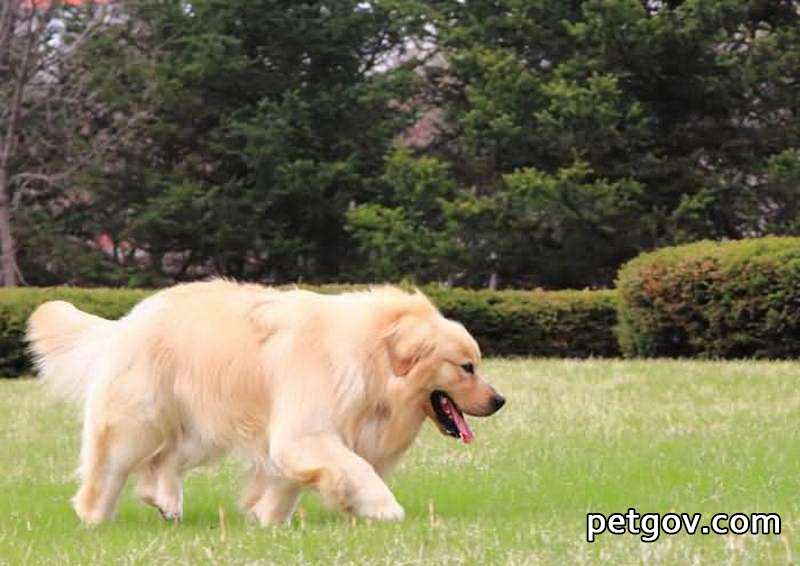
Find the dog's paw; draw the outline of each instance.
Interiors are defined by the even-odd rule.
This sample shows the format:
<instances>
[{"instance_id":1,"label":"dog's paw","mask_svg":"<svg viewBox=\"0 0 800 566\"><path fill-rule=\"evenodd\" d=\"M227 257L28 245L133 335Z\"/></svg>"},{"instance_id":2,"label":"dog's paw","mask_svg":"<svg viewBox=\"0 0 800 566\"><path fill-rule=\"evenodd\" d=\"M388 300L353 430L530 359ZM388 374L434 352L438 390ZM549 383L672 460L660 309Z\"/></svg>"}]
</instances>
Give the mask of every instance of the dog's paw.
<instances>
[{"instance_id":1,"label":"dog's paw","mask_svg":"<svg viewBox=\"0 0 800 566\"><path fill-rule=\"evenodd\" d=\"M88 527L94 527L105 521L108 517L104 515L101 508L96 505L93 507L85 503L84 498L79 495L78 495L72 499L72 506L83 526Z\"/></svg>"},{"instance_id":2,"label":"dog's paw","mask_svg":"<svg viewBox=\"0 0 800 566\"><path fill-rule=\"evenodd\" d=\"M182 509L179 508L175 509L165 509L161 507L157 506L156 507L162 519L169 522L174 522L179 523L182 519Z\"/></svg>"},{"instance_id":3,"label":"dog's paw","mask_svg":"<svg viewBox=\"0 0 800 566\"><path fill-rule=\"evenodd\" d=\"M106 520L105 518L93 513L85 513L76 509L76 513L83 527L92 528L98 526Z\"/></svg>"},{"instance_id":4,"label":"dog's paw","mask_svg":"<svg viewBox=\"0 0 800 566\"><path fill-rule=\"evenodd\" d=\"M247 520L251 523L263 527L274 527L283 526L291 524L291 514L280 514L265 512L258 510L252 510L246 514Z\"/></svg>"},{"instance_id":5,"label":"dog's paw","mask_svg":"<svg viewBox=\"0 0 800 566\"><path fill-rule=\"evenodd\" d=\"M384 521L402 521L405 517L405 512L402 506L393 498L385 500L379 501L366 502L358 506L355 510L355 514L363 518Z\"/></svg>"}]
</instances>

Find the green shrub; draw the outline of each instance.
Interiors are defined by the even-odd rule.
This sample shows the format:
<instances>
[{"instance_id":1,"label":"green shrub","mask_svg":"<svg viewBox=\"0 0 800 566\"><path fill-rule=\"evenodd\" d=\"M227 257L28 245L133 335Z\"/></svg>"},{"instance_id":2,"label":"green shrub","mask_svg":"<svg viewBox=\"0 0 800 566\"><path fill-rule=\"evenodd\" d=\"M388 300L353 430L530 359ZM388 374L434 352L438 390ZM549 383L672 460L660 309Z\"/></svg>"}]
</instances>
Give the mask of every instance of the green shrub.
<instances>
[{"instance_id":1,"label":"green shrub","mask_svg":"<svg viewBox=\"0 0 800 566\"><path fill-rule=\"evenodd\" d=\"M32 288L31 287L0 289L0 376L6 377L19 375L24 372L29 371L30 367L24 336L28 317L38 305L50 300L65 300L86 311L107 318L115 319L124 315L138 302L153 292L145 290L113 289L86 289L65 287Z\"/></svg>"},{"instance_id":2,"label":"green shrub","mask_svg":"<svg viewBox=\"0 0 800 566\"><path fill-rule=\"evenodd\" d=\"M500 291L453 289L430 286L423 289L447 316L460 321L469 329L480 343L484 355L514 355L570 357L613 356L619 354L613 330L616 318L615 292L611 291ZM57 288L20 288L0 290L0 376L17 376L30 370L24 339L27 318L38 305L48 300L61 299L71 302L81 309L107 318L118 319L153 290ZM342 292L359 286L332 285L306 288L325 293Z\"/></svg>"},{"instance_id":3,"label":"green shrub","mask_svg":"<svg viewBox=\"0 0 800 566\"><path fill-rule=\"evenodd\" d=\"M484 355L563 357L607 357L620 355L613 330L616 320L616 293L610 290L600 291L500 291L434 288L426 287L424 291L437 305L444 315L462 322L478 341Z\"/></svg>"},{"instance_id":4,"label":"green shrub","mask_svg":"<svg viewBox=\"0 0 800 566\"><path fill-rule=\"evenodd\" d=\"M617 283L620 305L617 332L622 352L627 356L693 356L719 358L791 358L800 355L800 238L769 237L728 242L705 241L683 246L667 248L639 256L625 265L619 272Z\"/></svg>"}]
</instances>

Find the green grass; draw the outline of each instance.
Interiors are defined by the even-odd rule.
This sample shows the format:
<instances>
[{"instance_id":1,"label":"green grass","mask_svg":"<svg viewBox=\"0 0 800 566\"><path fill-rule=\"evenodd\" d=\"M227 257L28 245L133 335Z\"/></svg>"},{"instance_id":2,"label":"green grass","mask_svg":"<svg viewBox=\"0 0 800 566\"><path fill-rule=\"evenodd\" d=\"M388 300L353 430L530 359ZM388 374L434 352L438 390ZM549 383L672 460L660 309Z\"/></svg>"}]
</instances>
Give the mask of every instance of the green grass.
<instances>
[{"instance_id":1,"label":"green grass","mask_svg":"<svg viewBox=\"0 0 800 566\"><path fill-rule=\"evenodd\" d=\"M164 524L153 510L139 505L127 490L115 522L93 529L82 528L67 503L77 486L72 475L78 452L79 429L73 409L48 404L34 382L23 380L0 381L0 563L154 563L158 564L323 562L328 563L669 563L786 563L800 551L800 363L642 361L492 361L484 369L510 401L493 419L471 419L478 440L468 447L440 435L429 425L389 482L408 515L400 525L357 522L322 509L314 495L304 495L301 515L289 526L264 530L247 523L235 507L243 469L233 459L190 473L185 484L185 521L180 525ZM600 535L595 544L585 543L586 512L625 512L630 506L642 512L704 512L704 523L715 512L778 512L782 515L783 536L668 535L649 545L632 536Z\"/></svg>"}]
</instances>

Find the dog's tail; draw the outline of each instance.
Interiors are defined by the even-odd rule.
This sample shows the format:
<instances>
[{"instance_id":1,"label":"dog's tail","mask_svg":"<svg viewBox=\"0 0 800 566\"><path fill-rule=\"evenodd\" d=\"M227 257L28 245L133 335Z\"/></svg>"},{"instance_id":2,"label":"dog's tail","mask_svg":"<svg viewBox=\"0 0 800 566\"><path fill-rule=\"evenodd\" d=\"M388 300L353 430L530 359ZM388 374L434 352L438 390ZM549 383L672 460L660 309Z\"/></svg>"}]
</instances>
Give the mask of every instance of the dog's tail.
<instances>
[{"instance_id":1,"label":"dog's tail","mask_svg":"<svg viewBox=\"0 0 800 566\"><path fill-rule=\"evenodd\" d=\"M49 301L38 307L28 320L27 339L38 371L47 389L56 397L63 400L82 403L96 372L98 359L102 357L106 348L105 344L112 332L111 326L117 323L100 317L86 313L66 301Z\"/></svg>"}]
</instances>

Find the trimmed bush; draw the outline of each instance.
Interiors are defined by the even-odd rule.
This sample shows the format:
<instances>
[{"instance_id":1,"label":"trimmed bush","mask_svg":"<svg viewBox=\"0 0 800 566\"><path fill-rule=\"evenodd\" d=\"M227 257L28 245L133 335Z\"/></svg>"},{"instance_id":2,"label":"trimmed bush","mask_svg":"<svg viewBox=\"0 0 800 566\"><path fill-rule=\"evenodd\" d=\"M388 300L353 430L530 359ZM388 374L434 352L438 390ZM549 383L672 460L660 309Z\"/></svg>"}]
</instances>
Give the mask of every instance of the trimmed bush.
<instances>
[{"instance_id":1,"label":"trimmed bush","mask_svg":"<svg viewBox=\"0 0 800 566\"><path fill-rule=\"evenodd\" d=\"M619 354L613 330L616 318L616 304L614 291L498 291L451 289L430 286L423 289L447 316L460 321L471 331L480 344L484 355L556 356L565 357L613 356ZM155 291L151 290L56 288L17 288L0 290L0 376L11 377L30 371L24 336L27 318L39 304L49 300L65 300L88 312L112 319L122 317L138 302ZM305 288L325 293L341 292L358 287L333 285Z\"/></svg>"},{"instance_id":2,"label":"trimmed bush","mask_svg":"<svg viewBox=\"0 0 800 566\"><path fill-rule=\"evenodd\" d=\"M768 237L727 242L704 241L684 246L672 247L641 255L628 263L620 270L617 282L620 304L617 332L622 352L627 356L693 356L713 358L793 358L800 355L800 238Z\"/></svg>"},{"instance_id":3,"label":"trimmed bush","mask_svg":"<svg viewBox=\"0 0 800 566\"><path fill-rule=\"evenodd\" d=\"M613 331L616 320L616 292L611 290L587 291L500 291L432 288L427 287L422 290L435 302L445 316L460 321L477 339L484 355L560 357L576 358L617 356L620 352Z\"/></svg>"},{"instance_id":4,"label":"trimmed bush","mask_svg":"<svg viewBox=\"0 0 800 566\"><path fill-rule=\"evenodd\" d=\"M80 309L106 318L115 319L124 315L138 302L154 292L151 290L109 289L88 289L65 287L39 288L24 287L0 289L0 377L13 377L30 370L30 363L24 341L27 319L37 306L49 300L64 300L72 303Z\"/></svg>"}]
</instances>

